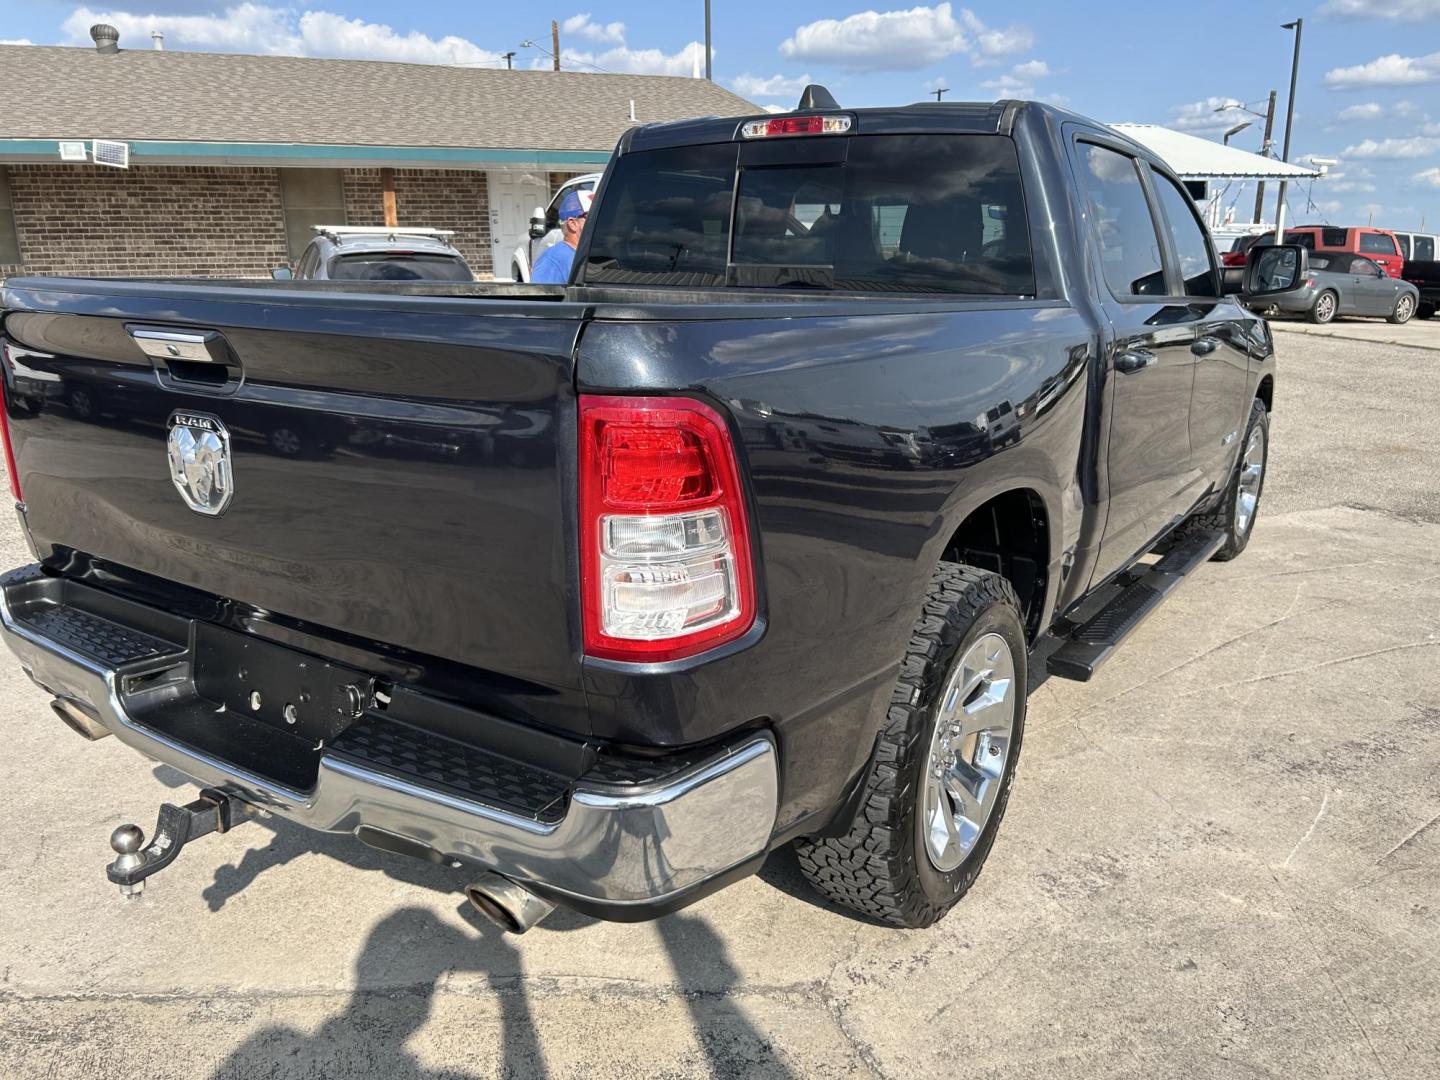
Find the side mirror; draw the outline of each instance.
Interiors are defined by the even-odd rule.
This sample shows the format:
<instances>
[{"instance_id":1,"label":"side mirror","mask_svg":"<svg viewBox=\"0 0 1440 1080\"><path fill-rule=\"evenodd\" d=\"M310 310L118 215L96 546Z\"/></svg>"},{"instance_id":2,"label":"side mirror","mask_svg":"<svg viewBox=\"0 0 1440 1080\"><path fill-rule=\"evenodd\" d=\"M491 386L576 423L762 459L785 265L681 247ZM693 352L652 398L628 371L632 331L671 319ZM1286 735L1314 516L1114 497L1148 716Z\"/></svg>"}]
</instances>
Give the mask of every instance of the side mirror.
<instances>
[{"instance_id":1,"label":"side mirror","mask_svg":"<svg viewBox=\"0 0 1440 1080\"><path fill-rule=\"evenodd\" d=\"M546 224L545 209L537 205L533 211L529 221L529 236L533 239L542 239L548 231Z\"/></svg>"},{"instance_id":2,"label":"side mirror","mask_svg":"<svg viewBox=\"0 0 1440 1080\"><path fill-rule=\"evenodd\" d=\"M1248 253L1243 282L1243 294L1247 299L1268 297L1296 290L1304 285L1308 275L1308 252L1300 245L1260 245L1256 244Z\"/></svg>"},{"instance_id":3,"label":"side mirror","mask_svg":"<svg viewBox=\"0 0 1440 1080\"><path fill-rule=\"evenodd\" d=\"M273 280L289 280L293 279L293 273L289 267L281 267L271 270L271 276Z\"/></svg>"}]
</instances>

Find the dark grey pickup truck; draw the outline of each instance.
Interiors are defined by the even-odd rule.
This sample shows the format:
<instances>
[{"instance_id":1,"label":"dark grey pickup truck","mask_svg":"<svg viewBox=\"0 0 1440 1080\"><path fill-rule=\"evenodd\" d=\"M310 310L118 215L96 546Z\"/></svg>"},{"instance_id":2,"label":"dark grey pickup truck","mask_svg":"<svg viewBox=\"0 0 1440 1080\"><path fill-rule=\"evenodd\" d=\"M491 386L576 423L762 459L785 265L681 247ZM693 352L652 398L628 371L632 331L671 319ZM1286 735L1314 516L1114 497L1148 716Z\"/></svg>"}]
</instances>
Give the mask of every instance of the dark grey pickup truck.
<instances>
[{"instance_id":1,"label":"dark grey pickup truck","mask_svg":"<svg viewBox=\"0 0 1440 1080\"><path fill-rule=\"evenodd\" d=\"M621 921L656 917L750 873L786 843L819 891L869 917L905 927L934 923L969 889L991 849L1016 774L1029 690L1042 673L1084 680L1189 572L1245 549L1263 487L1275 364L1267 325L1237 303L1184 189L1163 163L1109 128L1050 106L1014 101L845 111L817 89L791 114L636 127L620 141L565 286L10 279L3 289L5 441L13 494L35 562L0 579L2 635L66 724L91 739L112 735L204 787L194 803L164 807L149 841L135 825L116 830L109 879L130 895L195 839L263 812L469 872L471 901L503 925L523 930L558 905ZM1274 246L1251 253L1248 302L1303 281L1304 251Z\"/></svg>"}]
</instances>

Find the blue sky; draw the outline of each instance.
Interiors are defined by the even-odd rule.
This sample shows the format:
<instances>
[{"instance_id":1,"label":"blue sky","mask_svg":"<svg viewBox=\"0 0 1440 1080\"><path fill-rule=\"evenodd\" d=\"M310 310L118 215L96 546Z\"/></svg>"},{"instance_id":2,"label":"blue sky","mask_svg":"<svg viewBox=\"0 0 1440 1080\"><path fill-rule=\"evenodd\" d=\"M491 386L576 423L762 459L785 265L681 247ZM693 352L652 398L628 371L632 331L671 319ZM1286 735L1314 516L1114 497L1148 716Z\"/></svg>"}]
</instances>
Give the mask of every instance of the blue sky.
<instances>
[{"instance_id":1,"label":"blue sky","mask_svg":"<svg viewBox=\"0 0 1440 1080\"><path fill-rule=\"evenodd\" d=\"M1328 0L1286 3L1213 1L1205 4L1013 3L930 4L737 0L713 0L715 78L762 105L791 106L806 79L827 84L845 106L914 102L939 85L949 89L946 100L1041 96L1102 120L1164 123L1211 139L1250 115L1214 110L1232 100L1262 109L1269 89L1280 90L1282 122L1293 37L1279 25L1301 15L1306 24L1291 158L1338 158L1328 178L1291 195L1291 219L1382 225L1440 232L1440 0ZM152 28L165 31L167 48L356 57L495 66L513 49L517 65L549 66L549 20L562 23L562 56L566 68L689 75L702 54L702 0L562 0L549 10L491 0L398 4L365 0L319 0L313 5L170 0L84 6L50 0L0 0L0 38L44 44L89 44L86 29L95 20L116 23L125 47L148 47ZM1234 137L1234 145L1258 149L1261 123ZM1241 219L1254 197L1249 190L1238 199Z\"/></svg>"}]
</instances>

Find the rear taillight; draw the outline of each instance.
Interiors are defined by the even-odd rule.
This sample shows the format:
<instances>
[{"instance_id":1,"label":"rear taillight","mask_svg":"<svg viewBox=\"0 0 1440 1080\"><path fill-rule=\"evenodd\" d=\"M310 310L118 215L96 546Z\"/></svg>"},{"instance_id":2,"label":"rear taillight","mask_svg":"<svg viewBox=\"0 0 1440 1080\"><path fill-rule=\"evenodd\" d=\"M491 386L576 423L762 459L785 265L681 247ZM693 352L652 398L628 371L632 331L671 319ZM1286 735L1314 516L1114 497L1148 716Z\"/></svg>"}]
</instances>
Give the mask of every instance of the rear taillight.
<instances>
[{"instance_id":1,"label":"rear taillight","mask_svg":"<svg viewBox=\"0 0 1440 1080\"><path fill-rule=\"evenodd\" d=\"M849 132L852 126L852 118L844 115L823 116L780 117L745 122L740 129L741 137L746 139L800 135L841 134Z\"/></svg>"},{"instance_id":2,"label":"rear taillight","mask_svg":"<svg viewBox=\"0 0 1440 1080\"><path fill-rule=\"evenodd\" d=\"M1312 288L1317 285L1317 280L1313 277L1308 277L1305 282L1305 286Z\"/></svg>"},{"instance_id":3,"label":"rear taillight","mask_svg":"<svg viewBox=\"0 0 1440 1080\"><path fill-rule=\"evenodd\" d=\"M0 445L3 445L4 462L9 481L10 490L16 503L23 502L16 460L14 452L8 416L8 388L14 375L7 345L0 344L0 361L3 361L4 373L3 385L0 385Z\"/></svg>"},{"instance_id":4,"label":"rear taillight","mask_svg":"<svg viewBox=\"0 0 1440 1080\"><path fill-rule=\"evenodd\" d=\"M581 395L579 416L582 601L585 652L595 657L653 663L687 657L743 635L755 621L756 600L747 517L735 451L726 423L714 409L692 399Z\"/></svg>"}]
</instances>

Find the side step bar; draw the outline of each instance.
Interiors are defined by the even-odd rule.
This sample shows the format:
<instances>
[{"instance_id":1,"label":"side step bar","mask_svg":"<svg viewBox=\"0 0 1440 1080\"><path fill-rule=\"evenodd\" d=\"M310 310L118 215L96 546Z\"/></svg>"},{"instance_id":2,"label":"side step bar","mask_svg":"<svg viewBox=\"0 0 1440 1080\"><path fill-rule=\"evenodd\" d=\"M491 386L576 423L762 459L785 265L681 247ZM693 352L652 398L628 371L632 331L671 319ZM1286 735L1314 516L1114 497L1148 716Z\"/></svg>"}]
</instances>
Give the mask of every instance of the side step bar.
<instances>
[{"instance_id":1,"label":"side step bar","mask_svg":"<svg viewBox=\"0 0 1440 1080\"><path fill-rule=\"evenodd\" d=\"M1064 643L1047 658L1047 669L1052 676L1087 682L1098 668L1149 615L1153 613L1187 576L1210 559L1223 545L1225 536L1217 531L1190 534L1181 539L1153 566L1134 568L1133 579L1100 611L1065 637Z\"/></svg>"}]
</instances>

